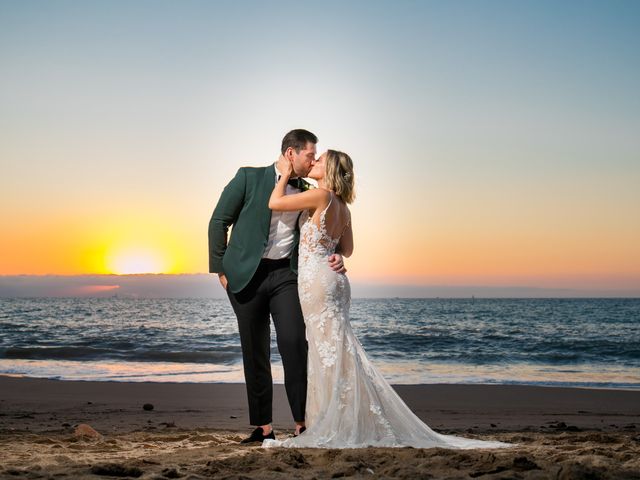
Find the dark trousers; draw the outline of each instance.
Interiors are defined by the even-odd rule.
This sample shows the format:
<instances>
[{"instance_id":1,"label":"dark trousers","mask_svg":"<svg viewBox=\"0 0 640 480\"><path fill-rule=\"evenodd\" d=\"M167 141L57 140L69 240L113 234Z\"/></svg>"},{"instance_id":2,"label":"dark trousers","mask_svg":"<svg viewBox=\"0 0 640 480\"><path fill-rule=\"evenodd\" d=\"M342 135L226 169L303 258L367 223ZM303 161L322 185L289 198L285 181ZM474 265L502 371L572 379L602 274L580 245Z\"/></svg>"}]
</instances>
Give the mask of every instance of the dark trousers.
<instances>
[{"instance_id":1,"label":"dark trousers","mask_svg":"<svg viewBox=\"0 0 640 480\"><path fill-rule=\"evenodd\" d=\"M270 313L275 325L278 349L280 353L284 369L284 382L290 406L295 422L304 422L307 384L307 346L304 321L299 301L297 287L297 275L291 271L289 259L277 260L267 260L263 259L249 284L238 293L227 292L238 321L242 351L251 425L264 425L272 422L272 398L273 386L270 359Z\"/></svg>"}]
</instances>

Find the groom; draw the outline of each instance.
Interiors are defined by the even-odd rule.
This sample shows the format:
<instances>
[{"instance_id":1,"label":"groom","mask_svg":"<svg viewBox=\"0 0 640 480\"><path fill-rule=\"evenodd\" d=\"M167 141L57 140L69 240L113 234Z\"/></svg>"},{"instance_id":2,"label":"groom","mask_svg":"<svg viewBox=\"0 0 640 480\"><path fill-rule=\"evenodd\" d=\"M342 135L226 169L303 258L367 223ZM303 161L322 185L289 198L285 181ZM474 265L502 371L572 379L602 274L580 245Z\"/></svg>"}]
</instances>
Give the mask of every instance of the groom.
<instances>
[{"instance_id":1,"label":"groom","mask_svg":"<svg viewBox=\"0 0 640 480\"><path fill-rule=\"evenodd\" d=\"M317 137L309 131L297 129L286 134L282 141L281 154L277 162L262 168L242 167L224 189L209 223L209 272L218 274L220 282L226 291L237 318L242 351L251 425L258 427L242 443L258 442L275 437L272 427L272 381L270 359L270 314L276 330L278 349L282 359L286 392L295 423L295 436L304 431L307 380L307 346L304 321L297 292L297 255L299 235L298 222L300 212L272 212L268 207L269 198L284 165L289 161L293 166L292 180L287 187L286 194L297 193L309 186L301 177L305 177L315 163ZM328 258L332 270L345 272L341 255L335 254ZM230 237L227 242L227 231L233 225Z\"/></svg>"}]
</instances>

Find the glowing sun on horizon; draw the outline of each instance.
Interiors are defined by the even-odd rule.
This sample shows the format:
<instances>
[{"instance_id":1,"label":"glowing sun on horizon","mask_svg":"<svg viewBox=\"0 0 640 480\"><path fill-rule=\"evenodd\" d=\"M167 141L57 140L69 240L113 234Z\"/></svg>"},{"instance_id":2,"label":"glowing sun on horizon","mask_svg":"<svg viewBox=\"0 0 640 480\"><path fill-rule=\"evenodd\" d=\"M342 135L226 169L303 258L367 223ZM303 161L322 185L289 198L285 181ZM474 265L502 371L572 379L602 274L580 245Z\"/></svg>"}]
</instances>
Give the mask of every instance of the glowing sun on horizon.
<instances>
[{"instance_id":1,"label":"glowing sun on horizon","mask_svg":"<svg viewBox=\"0 0 640 480\"><path fill-rule=\"evenodd\" d=\"M167 263L159 253L149 249L125 249L115 252L107 257L107 266L110 271L116 274L122 274L165 273L167 269Z\"/></svg>"}]
</instances>

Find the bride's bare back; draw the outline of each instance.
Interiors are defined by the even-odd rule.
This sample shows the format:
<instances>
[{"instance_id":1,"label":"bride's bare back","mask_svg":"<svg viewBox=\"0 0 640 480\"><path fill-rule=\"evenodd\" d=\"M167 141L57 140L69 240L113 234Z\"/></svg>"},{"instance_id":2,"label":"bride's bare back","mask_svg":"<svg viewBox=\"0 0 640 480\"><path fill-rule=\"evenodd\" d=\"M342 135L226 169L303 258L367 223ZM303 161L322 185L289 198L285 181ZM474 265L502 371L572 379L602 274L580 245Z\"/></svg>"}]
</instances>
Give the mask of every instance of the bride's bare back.
<instances>
[{"instance_id":1,"label":"bride's bare back","mask_svg":"<svg viewBox=\"0 0 640 480\"><path fill-rule=\"evenodd\" d=\"M319 208L314 211L309 213L310 217L306 220L312 222L320 232L322 232L324 238L321 237L321 241L331 240L337 244L346 232L350 225L351 215L347 205L336 195L332 192L328 190L329 196L327 205L322 209Z\"/></svg>"}]
</instances>

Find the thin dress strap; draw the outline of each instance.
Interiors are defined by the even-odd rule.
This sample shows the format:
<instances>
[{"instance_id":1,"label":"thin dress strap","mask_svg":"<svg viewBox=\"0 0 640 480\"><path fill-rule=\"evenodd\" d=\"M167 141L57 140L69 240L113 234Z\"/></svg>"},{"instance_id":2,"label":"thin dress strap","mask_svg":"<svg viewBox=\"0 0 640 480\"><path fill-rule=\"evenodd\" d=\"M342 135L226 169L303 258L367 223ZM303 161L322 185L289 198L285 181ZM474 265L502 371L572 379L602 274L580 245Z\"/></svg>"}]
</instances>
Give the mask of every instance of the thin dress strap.
<instances>
[{"instance_id":1,"label":"thin dress strap","mask_svg":"<svg viewBox=\"0 0 640 480\"><path fill-rule=\"evenodd\" d=\"M344 234L347 228L350 224L351 218L351 214L349 210L347 208L348 217L347 221L344 226L339 238L341 238Z\"/></svg>"},{"instance_id":2,"label":"thin dress strap","mask_svg":"<svg viewBox=\"0 0 640 480\"><path fill-rule=\"evenodd\" d=\"M328 232L326 230L326 223L325 221L326 217L326 213L333 200L335 194L331 191L329 191L331 195L330 201L325 209L321 212L320 219L321 225L328 236ZM339 236L334 240L339 240L342 236L346 230L350 223L351 217L350 211L347 208L348 219Z\"/></svg>"},{"instance_id":3,"label":"thin dress strap","mask_svg":"<svg viewBox=\"0 0 640 480\"><path fill-rule=\"evenodd\" d=\"M322 222L325 216L327 211L333 200L333 192L329 191L330 195L330 200L328 204L323 210L320 215L320 218Z\"/></svg>"}]
</instances>

